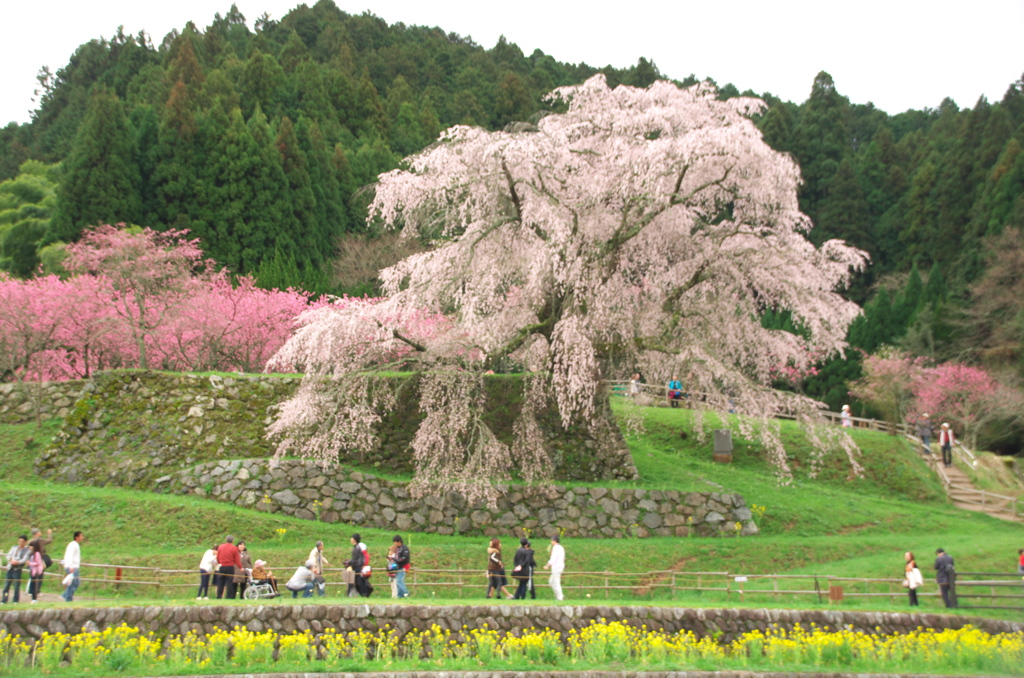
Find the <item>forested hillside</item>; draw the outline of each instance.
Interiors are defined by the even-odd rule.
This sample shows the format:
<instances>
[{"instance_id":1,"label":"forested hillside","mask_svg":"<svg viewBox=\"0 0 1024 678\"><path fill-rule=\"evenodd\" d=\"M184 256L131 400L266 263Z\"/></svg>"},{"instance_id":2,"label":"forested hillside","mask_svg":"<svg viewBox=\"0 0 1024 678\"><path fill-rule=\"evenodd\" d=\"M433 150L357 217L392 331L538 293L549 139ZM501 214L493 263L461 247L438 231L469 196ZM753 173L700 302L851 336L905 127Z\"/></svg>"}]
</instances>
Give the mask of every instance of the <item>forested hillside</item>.
<instances>
[{"instance_id":1,"label":"forested hillside","mask_svg":"<svg viewBox=\"0 0 1024 678\"><path fill-rule=\"evenodd\" d=\"M402 157L429 144L443 128L461 123L494 129L538 115L546 92L603 71L610 83L645 86L663 75L645 58L624 70L561 63L538 49L528 56L504 38L490 50L440 28L389 25L373 15L347 15L328 0L300 6L278 21L260 18L251 31L235 7L203 29L191 23L159 40L122 34L81 45L64 68L40 74L41 99L31 122L0 129L0 266L17 276L29 276L39 269L58 270L62 244L76 240L85 227L106 222L191 230L211 257L234 273L252 273L263 286L301 286L313 291L371 291L337 278L338 268L365 266L383 255L357 240L338 240L365 231L365 206L376 174L397 167ZM1024 79L1010 84L1001 102L941 102L937 108L893 114L847 100L824 71L812 82L808 100L795 104L762 92L770 107L757 121L772 147L794 154L803 170L802 208L815 222L813 241L842 238L871 253L872 264L848 293L867 310L850 331L851 345L869 353L891 343L938 361L958 358L1020 370L1024 329L1021 228L1024 222ZM860 374L858 353L850 360L832 360L794 385L836 408L848 398L846 383ZM764 323L797 332L785 315L769 314ZM724 99L741 93L730 83L719 90Z\"/></svg>"},{"instance_id":2,"label":"forested hillside","mask_svg":"<svg viewBox=\"0 0 1024 678\"><path fill-rule=\"evenodd\" d=\"M237 273L258 273L271 284L323 284L318 275L333 254L340 234L363 229L365 200L356 192L409 154L432 142L443 128L460 123L494 128L533 116L540 109L542 95L557 86L580 82L598 69L559 63L538 50L527 58L516 45L502 41L489 50L440 29L387 24L373 15L352 16L342 12L329 0L298 7L279 22L260 19L253 33L235 8L202 30L191 24L153 44L147 36L116 35L111 41L95 40L81 46L63 69L41 75L42 98L31 124L7 126L0 136L0 180L15 177L25 159L64 164L53 180L57 182L55 199L43 206L40 192L11 191L34 208L10 215L1 227L7 268L23 276L37 268L36 246L74 240L85 226L103 222L126 222L160 228L187 228L203 242L208 254ZM612 81L646 86L658 75L643 61L628 72L605 69Z\"/></svg>"}]
</instances>

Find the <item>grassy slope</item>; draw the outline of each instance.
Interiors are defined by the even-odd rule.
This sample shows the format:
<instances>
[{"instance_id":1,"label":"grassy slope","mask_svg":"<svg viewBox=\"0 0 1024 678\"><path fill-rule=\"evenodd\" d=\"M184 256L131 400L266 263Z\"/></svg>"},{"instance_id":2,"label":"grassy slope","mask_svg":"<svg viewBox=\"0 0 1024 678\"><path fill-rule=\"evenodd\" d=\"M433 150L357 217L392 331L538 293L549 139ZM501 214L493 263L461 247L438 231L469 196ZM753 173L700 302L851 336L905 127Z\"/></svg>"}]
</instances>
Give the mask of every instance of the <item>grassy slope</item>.
<instances>
[{"instance_id":1,"label":"grassy slope","mask_svg":"<svg viewBox=\"0 0 1024 678\"><path fill-rule=\"evenodd\" d=\"M780 487L761 460L755 446L738 440L733 466L710 463L710 442L699 444L695 436L679 437L691 424L687 410L643 409L646 433L628 437L642 477L637 486L740 491L750 503L766 506L761 537L736 539L572 540L569 545L572 570L635 572L673 568L684 571L785 572L887 577L898 575L902 550L917 550L927 577L927 554L940 544L956 556L961 570L1001 571L1018 546L1020 528L976 514L961 511L938 499L936 481L914 463L912 452L897 439L881 434L856 432L870 479L847 482L838 460L829 458L821 478L809 481L802 472L808 450L796 428L783 424L783 434L798 472L792 486ZM269 560L281 575L305 555L312 541L323 538L333 561L343 560L352 527L294 520L192 498L169 497L123 489L77 487L41 482L32 476L32 461L39 444L57 429L54 421L39 430L32 425L0 427L0 468L8 488L9 510L0 515L0 529L9 539L33 524L56 529L61 546L75 528L84 530L89 538L84 549L86 561L123 563L192 569L206 543L230 532L246 538L255 556ZM418 568L480 568L485 539L410 534ZM360 530L378 560L391 535L378 530ZM721 596L705 595L704 603L726 602ZM881 598L870 606L884 610L890 604ZM901 489L917 500L896 499ZM276 536L277 528L287 529L283 538Z\"/></svg>"}]
</instances>

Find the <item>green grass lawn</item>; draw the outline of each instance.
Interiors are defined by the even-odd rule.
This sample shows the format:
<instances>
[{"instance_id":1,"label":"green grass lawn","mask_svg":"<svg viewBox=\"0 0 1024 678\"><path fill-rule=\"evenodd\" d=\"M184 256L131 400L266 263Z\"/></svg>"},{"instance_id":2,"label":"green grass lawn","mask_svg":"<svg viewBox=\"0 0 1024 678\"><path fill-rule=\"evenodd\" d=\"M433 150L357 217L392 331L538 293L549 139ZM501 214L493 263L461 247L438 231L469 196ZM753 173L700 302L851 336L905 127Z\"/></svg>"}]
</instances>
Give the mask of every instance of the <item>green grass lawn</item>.
<instances>
[{"instance_id":1,"label":"green grass lawn","mask_svg":"<svg viewBox=\"0 0 1024 678\"><path fill-rule=\"evenodd\" d=\"M780 424L796 475L792 484L781 486L763 460L757 444L737 439L732 465L711 462L711 441L699 442L692 429L692 412L648 407L643 410L644 432L626 436L642 478L628 485L696 491L736 491L766 510L759 520L763 534L747 538L669 538L600 540L566 539L571 571L634 573L657 571L820 575L819 584L827 589L826 575L886 578L902 577L902 552L915 550L927 582L935 547L942 546L955 556L959 571L1012 572L1016 549L1023 545L1020 526L954 508L945 500L937 480L901 439L878 432L853 431L867 472L865 479L849 479L847 462L835 450L826 455L822 473L816 479L806 477L810 448L798 427L788 421ZM58 534L53 550L60 552L74 530L84 530L83 560L195 571L204 548L231 532L247 542L254 557L267 560L280 578L287 579L317 539L325 540L327 557L336 565L347 557L349 535L357 529L369 546L375 565L381 564L392 532L298 520L189 497L165 496L126 489L73 486L43 481L32 475L32 460L46 440L58 429L55 421L37 429L34 425L0 426L0 460L9 508L0 515L4 552L28 526L53 527ZM772 585L764 581L748 582L742 603L732 578L729 591L669 591L672 573L639 577L573 576L567 593L574 602L633 601L659 604L829 607L815 596L751 593ZM458 579L473 584L458 601L483 600L486 538L416 534L407 535L417 569L416 602L453 600L453 588L425 584L444 580L425 569L466 570ZM87 583L80 594L138 602L194 596L190 588L120 587ZM902 589L897 588L893 598L846 599L843 609L904 609ZM700 584L706 588L726 586L725 576L706 576ZM193 582L194 573L164 580L164 584ZM922 611L940 611L935 598L924 598ZM793 580L798 590L813 589L813 578ZM377 576L375 583L386 598L386 577ZM991 611L992 616L1019 618L1021 613ZM546 544L538 544L538 561L546 559ZM698 582L677 576L677 588ZM883 594L891 588L880 583L869 590ZM510 535L502 540L509 551L515 539Z\"/></svg>"}]
</instances>

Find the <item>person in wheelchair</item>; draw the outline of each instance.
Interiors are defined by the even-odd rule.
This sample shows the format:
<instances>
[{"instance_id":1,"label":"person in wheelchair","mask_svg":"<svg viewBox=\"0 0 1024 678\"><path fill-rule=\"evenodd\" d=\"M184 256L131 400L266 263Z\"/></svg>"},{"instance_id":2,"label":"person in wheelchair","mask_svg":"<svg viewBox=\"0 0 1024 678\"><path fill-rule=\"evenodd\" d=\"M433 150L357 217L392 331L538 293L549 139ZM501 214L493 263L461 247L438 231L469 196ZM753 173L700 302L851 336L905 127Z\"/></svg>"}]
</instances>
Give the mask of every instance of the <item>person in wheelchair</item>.
<instances>
[{"instance_id":1,"label":"person in wheelchair","mask_svg":"<svg viewBox=\"0 0 1024 678\"><path fill-rule=\"evenodd\" d=\"M269 584L275 595L279 595L277 578L273 575L272 571L266 568L266 561L258 559L255 563L250 576L255 584Z\"/></svg>"},{"instance_id":2,"label":"person in wheelchair","mask_svg":"<svg viewBox=\"0 0 1024 678\"><path fill-rule=\"evenodd\" d=\"M256 566L247 572L247 586L243 595L244 599L249 600L255 600L263 598L272 598L278 595L266 574L265 570L257 574L265 576L261 580L253 576L256 572Z\"/></svg>"}]
</instances>

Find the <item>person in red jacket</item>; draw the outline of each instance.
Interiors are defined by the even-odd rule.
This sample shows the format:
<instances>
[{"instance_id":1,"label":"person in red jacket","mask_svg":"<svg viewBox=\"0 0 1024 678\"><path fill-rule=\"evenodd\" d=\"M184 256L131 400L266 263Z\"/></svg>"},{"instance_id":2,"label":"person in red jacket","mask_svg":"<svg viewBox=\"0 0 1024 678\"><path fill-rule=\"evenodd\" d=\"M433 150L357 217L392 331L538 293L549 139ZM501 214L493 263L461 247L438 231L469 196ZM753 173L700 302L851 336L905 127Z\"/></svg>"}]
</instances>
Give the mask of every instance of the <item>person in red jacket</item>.
<instances>
[{"instance_id":1,"label":"person in red jacket","mask_svg":"<svg viewBox=\"0 0 1024 678\"><path fill-rule=\"evenodd\" d=\"M227 587L227 598L232 599L236 598L237 585L233 575L238 572L242 572L240 553L238 549L234 544L234 539L233 535L227 535L224 543L217 548L217 562L219 566L219 576L217 580L217 599L222 599L225 586Z\"/></svg>"}]
</instances>

